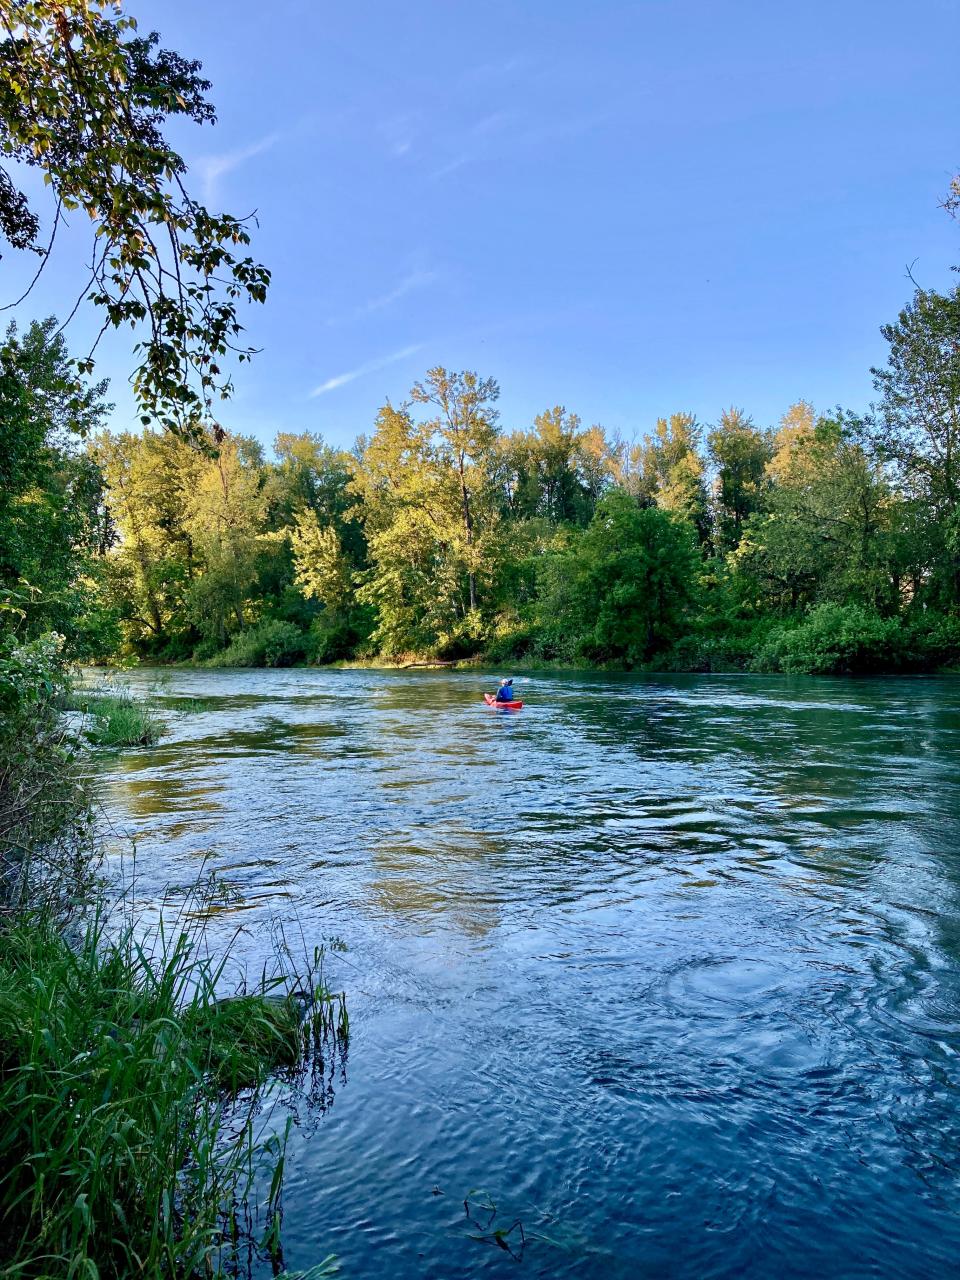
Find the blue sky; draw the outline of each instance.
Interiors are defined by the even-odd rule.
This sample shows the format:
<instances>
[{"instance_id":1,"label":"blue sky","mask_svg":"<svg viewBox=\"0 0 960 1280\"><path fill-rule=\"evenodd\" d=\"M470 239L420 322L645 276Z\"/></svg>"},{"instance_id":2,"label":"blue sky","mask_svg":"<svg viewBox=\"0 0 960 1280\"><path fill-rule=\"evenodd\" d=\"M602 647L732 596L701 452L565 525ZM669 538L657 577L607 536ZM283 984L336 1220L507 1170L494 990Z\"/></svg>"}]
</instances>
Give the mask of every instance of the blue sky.
<instances>
[{"instance_id":1,"label":"blue sky","mask_svg":"<svg viewBox=\"0 0 960 1280\"><path fill-rule=\"evenodd\" d=\"M131 6L144 28L157 26L167 44L204 62L220 117L215 129L177 129L176 140L192 168L194 189L233 212L259 211L255 252L275 273L268 305L248 311L249 335L264 353L236 372L237 396L221 415L225 425L270 441L278 430L314 430L340 445L369 430L380 403L398 399L432 363L497 377L505 428L526 427L538 411L557 403L630 438L680 408L710 423L727 404L743 405L761 424L773 423L796 398L863 408L872 394L868 366L884 359L879 327L908 299L907 264L922 283L946 288L960 253L960 228L937 206L960 163L960 5L953 0L809 0L805 4L691 0L342 0L338 1L152 0ZM108 344L101 368L115 377L116 426L130 426L129 337ZM70 274L63 254L32 301L32 312L61 309ZM79 318L78 344L93 321Z\"/></svg>"}]
</instances>

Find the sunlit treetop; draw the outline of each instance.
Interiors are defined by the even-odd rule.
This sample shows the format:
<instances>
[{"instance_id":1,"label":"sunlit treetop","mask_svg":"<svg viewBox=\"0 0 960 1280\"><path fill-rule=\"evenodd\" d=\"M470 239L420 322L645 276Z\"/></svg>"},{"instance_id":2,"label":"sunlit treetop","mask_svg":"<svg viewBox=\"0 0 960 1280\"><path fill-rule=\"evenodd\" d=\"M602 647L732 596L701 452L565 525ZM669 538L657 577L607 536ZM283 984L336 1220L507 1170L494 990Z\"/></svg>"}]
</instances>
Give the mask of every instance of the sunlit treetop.
<instances>
[{"instance_id":1,"label":"sunlit treetop","mask_svg":"<svg viewBox=\"0 0 960 1280\"><path fill-rule=\"evenodd\" d=\"M90 373L98 340L108 328L129 325L139 333L133 382L142 417L190 438L203 439L213 400L228 396L232 385L223 365L231 355L248 360L254 350L243 342L237 307L242 299L264 302L270 273L246 254L249 219L211 212L191 196L185 184L185 161L164 139L163 126L170 116L185 116L201 124L216 120L199 63L159 47L158 34L141 35L119 0L0 0L0 234L13 248L38 255L37 277L55 249L57 230L70 214L89 217L92 232L88 280L79 297L69 300L70 314L86 299L104 310L103 329L78 371ZM21 189L24 167L40 168L52 195L50 212L35 209Z\"/></svg>"}]
</instances>

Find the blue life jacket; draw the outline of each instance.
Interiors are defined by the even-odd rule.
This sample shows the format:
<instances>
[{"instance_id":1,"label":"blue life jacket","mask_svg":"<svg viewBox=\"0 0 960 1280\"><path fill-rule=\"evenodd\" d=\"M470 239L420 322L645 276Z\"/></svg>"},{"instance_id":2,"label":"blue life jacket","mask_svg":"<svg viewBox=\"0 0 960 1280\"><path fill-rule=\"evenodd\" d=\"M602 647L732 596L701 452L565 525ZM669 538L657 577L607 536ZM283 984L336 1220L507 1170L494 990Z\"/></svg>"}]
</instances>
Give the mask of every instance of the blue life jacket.
<instances>
[{"instance_id":1,"label":"blue life jacket","mask_svg":"<svg viewBox=\"0 0 960 1280\"><path fill-rule=\"evenodd\" d=\"M496 695L496 701L501 702L509 702L514 700L512 683L500 687Z\"/></svg>"}]
</instances>

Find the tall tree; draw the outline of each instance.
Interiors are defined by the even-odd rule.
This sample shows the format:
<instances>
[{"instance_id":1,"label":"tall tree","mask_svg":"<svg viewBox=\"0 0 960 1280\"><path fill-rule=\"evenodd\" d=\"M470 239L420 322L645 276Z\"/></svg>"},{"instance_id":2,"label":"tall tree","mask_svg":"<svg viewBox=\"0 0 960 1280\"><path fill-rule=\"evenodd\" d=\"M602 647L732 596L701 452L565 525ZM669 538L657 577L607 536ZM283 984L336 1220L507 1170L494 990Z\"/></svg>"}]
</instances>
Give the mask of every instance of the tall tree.
<instances>
[{"instance_id":1,"label":"tall tree","mask_svg":"<svg viewBox=\"0 0 960 1280\"><path fill-rule=\"evenodd\" d=\"M701 545L709 540L709 513L703 461L700 451L703 430L692 413L674 413L667 419L659 418L652 434L645 437L631 449L626 478L628 488L643 500L652 503L687 520L695 527Z\"/></svg>"},{"instance_id":2,"label":"tall tree","mask_svg":"<svg viewBox=\"0 0 960 1280\"><path fill-rule=\"evenodd\" d=\"M877 460L868 452L862 422L848 415L839 414L833 418L820 418L811 429L805 421L793 421L777 435L778 447L768 467L769 484L762 511L747 517L741 542L730 558L743 578L764 597L767 607L790 610L821 600L855 600L888 609L898 603L892 532L893 506L891 492Z\"/></svg>"},{"instance_id":3,"label":"tall tree","mask_svg":"<svg viewBox=\"0 0 960 1280\"><path fill-rule=\"evenodd\" d=\"M738 408L730 408L723 413L718 424L708 435L709 458L716 470L717 542L719 551L732 550L739 544L745 520L760 507L764 484L766 466L772 457L772 450L767 433L756 428L751 418Z\"/></svg>"},{"instance_id":4,"label":"tall tree","mask_svg":"<svg viewBox=\"0 0 960 1280\"><path fill-rule=\"evenodd\" d=\"M54 320L32 324L21 336L13 325L8 329L0 360L0 593L16 599L21 639L54 628L66 635L69 653L84 656L86 622L97 606L96 557L112 537L103 506L103 476L92 458L78 450L76 438L68 429L73 420L95 429L111 407L104 401L105 384L90 385L76 376L62 336L54 334ZM98 640L89 635L95 654L103 653Z\"/></svg>"},{"instance_id":5,"label":"tall tree","mask_svg":"<svg viewBox=\"0 0 960 1280\"><path fill-rule=\"evenodd\" d=\"M580 418L560 405L537 415L531 432L518 432L504 442L510 477L512 511L521 518L542 517L554 523L588 523L605 488L609 485L614 467L612 453L601 427L581 428Z\"/></svg>"},{"instance_id":6,"label":"tall tree","mask_svg":"<svg viewBox=\"0 0 960 1280\"><path fill-rule=\"evenodd\" d=\"M96 439L93 452L107 479L107 505L121 537L108 558L108 571L133 644L151 653L163 649L170 639L170 630L182 629L184 592L204 566L185 518L187 504L209 459L171 434L146 430L142 433L104 434Z\"/></svg>"},{"instance_id":7,"label":"tall tree","mask_svg":"<svg viewBox=\"0 0 960 1280\"><path fill-rule=\"evenodd\" d=\"M931 567L938 589L951 604L960 603L960 288L945 294L919 288L896 322L881 329L890 347L886 366L872 371L881 400L878 438L881 449L893 465L906 495L922 504L928 513Z\"/></svg>"},{"instance_id":8,"label":"tall tree","mask_svg":"<svg viewBox=\"0 0 960 1280\"><path fill-rule=\"evenodd\" d=\"M440 365L428 371L425 380L415 384L411 392L411 402L432 407L437 413L425 425L433 441L439 462L452 476L457 489L463 525L470 611L477 610L477 571L478 565L476 524L479 514L491 518L493 503L492 474L497 463L498 413L494 406L499 396L499 386L493 378L480 379L474 372L449 372Z\"/></svg>"},{"instance_id":9,"label":"tall tree","mask_svg":"<svg viewBox=\"0 0 960 1280\"><path fill-rule=\"evenodd\" d=\"M694 596L699 559L693 530L686 520L640 503L624 490L614 490L602 499L588 528L568 541L565 548L550 564L542 605L545 626L560 627L579 638L579 653L594 660L641 663L674 638L683 626Z\"/></svg>"}]
</instances>

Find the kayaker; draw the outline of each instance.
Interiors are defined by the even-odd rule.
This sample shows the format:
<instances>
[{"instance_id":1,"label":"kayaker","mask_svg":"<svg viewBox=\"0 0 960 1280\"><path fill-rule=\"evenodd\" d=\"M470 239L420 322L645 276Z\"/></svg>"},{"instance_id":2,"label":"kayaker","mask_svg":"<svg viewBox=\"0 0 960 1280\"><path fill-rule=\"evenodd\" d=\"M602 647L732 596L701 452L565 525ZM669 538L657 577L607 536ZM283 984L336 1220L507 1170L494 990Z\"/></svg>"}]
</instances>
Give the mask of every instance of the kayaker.
<instances>
[{"instance_id":1,"label":"kayaker","mask_svg":"<svg viewBox=\"0 0 960 1280\"><path fill-rule=\"evenodd\" d=\"M500 685L496 695L496 702L514 702L513 683L512 677L500 680Z\"/></svg>"}]
</instances>

